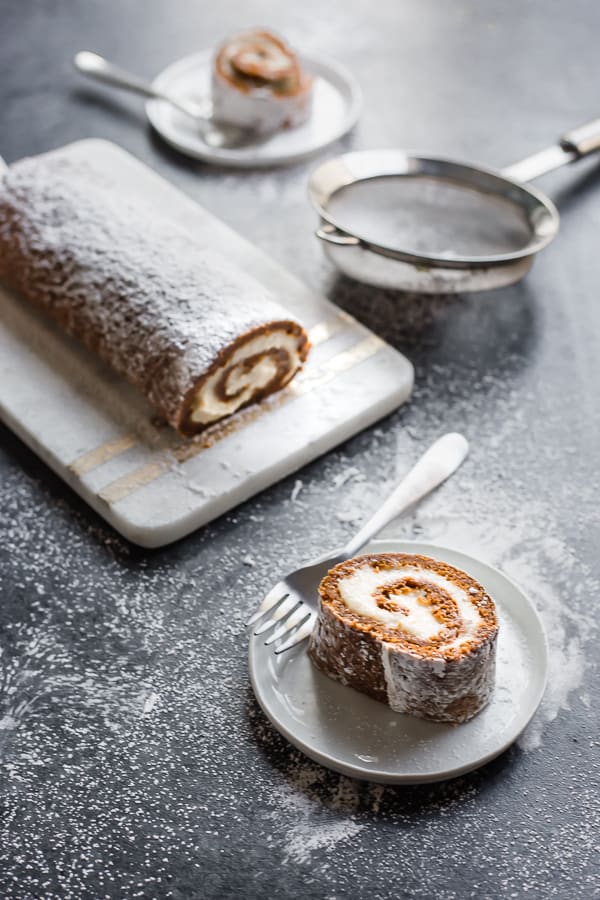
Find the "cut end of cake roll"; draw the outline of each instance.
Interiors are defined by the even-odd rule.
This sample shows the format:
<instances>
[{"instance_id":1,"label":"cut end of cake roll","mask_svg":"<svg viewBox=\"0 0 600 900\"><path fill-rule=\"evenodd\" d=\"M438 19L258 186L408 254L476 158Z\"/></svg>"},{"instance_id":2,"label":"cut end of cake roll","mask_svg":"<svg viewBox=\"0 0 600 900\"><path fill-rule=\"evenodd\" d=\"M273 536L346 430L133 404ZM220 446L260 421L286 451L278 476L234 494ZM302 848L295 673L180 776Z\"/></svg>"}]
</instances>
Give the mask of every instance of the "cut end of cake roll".
<instances>
[{"instance_id":1,"label":"cut end of cake roll","mask_svg":"<svg viewBox=\"0 0 600 900\"><path fill-rule=\"evenodd\" d=\"M306 121L310 114L313 82L311 77L304 71L296 54L282 39L268 30L255 29L232 36L220 46L215 56L212 80L213 115L216 120L256 130L260 133L268 133L284 127L294 127Z\"/></svg>"},{"instance_id":2,"label":"cut end of cake roll","mask_svg":"<svg viewBox=\"0 0 600 900\"><path fill-rule=\"evenodd\" d=\"M283 320L271 322L257 327L242 335L221 351L210 370L202 375L189 392L175 427L184 435L192 435L202 430L208 425L225 417L282 389L294 376L307 358L310 346L306 331L296 322Z\"/></svg>"},{"instance_id":3,"label":"cut end of cake roll","mask_svg":"<svg viewBox=\"0 0 600 900\"><path fill-rule=\"evenodd\" d=\"M495 673L495 654L498 625L494 603L481 585L466 573L448 564L425 556L397 553L363 555L334 566L321 583L318 620L309 645L309 654L315 664L328 676L386 703L396 711L440 722L461 723L473 717L488 703L493 689Z\"/></svg>"}]
</instances>

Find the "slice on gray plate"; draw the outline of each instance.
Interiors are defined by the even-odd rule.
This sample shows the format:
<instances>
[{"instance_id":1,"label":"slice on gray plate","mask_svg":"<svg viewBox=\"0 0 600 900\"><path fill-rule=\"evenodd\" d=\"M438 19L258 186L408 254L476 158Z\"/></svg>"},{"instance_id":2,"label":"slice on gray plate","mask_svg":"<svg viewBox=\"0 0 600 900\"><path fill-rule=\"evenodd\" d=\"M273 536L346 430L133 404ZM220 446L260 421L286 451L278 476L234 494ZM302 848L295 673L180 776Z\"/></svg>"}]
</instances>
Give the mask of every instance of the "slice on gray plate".
<instances>
[{"instance_id":1,"label":"slice on gray plate","mask_svg":"<svg viewBox=\"0 0 600 900\"><path fill-rule=\"evenodd\" d=\"M457 551L419 542L401 541L374 541L364 552L402 552L422 554L443 560L467 572L482 584L496 603L500 626L497 649L496 684L491 702L483 711L467 723L457 726L434 723L394 712L386 705L331 680L315 668L306 654L306 643L277 658L259 636L251 639L249 657L250 676L257 700L276 729L310 758L347 776L383 783L425 783L455 777L477 768L500 754L519 736L534 714L543 696L547 674L547 642L541 621L531 602L521 589L496 568Z\"/></svg>"}]
</instances>

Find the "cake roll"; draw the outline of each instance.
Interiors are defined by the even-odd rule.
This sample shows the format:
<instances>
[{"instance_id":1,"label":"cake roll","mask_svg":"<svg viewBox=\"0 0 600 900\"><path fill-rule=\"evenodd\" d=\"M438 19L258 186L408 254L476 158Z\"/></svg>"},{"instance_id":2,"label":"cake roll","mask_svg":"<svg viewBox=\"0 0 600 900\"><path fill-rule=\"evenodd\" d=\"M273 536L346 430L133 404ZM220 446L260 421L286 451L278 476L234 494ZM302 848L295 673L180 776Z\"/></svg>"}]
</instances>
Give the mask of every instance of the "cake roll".
<instances>
[{"instance_id":1,"label":"cake roll","mask_svg":"<svg viewBox=\"0 0 600 900\"><path fill-rule=\"evenodd\" d=\"M282 39L266 30L252 30L234 36L223 43L216 52L212 76L213 117L219 121L253 129L259 133L268 133L284 127L294 127L306 121L310 114L312 99L312 79L302 68L297 56Z\"/></svg>"},{"instance_id":2,"label":"cake roll","mask_svg":"<svg viewBox=\"0 0 600 900\"><path fill-rule=\"evenodd\" d=\"M464 572L448 564L425 556L397 553L363 555L336 565L321 582L318 618L309 643L309 655L318 668L330 677L387 704L396 711L440 722L462 723L476 715L489 701L494 685L496 644L498 625L494 603L480 584Z\"/></svg>"},{"instance_id":3,"label":"cake roll","mask_svg":"<svg viewBox=\"0 0 600 900\"><path fill-rule=\"evenodd\" d=\"M167 422L184 435L190 435L283 387L301 367L309 348L306 332L259 283L218 252L209 250L152 204L117 185L110 170L101 161L76 159L65 149L16 162L0 178L0 279L52 317L62 328L139 389Z\"/></svg>"}]
</instances>

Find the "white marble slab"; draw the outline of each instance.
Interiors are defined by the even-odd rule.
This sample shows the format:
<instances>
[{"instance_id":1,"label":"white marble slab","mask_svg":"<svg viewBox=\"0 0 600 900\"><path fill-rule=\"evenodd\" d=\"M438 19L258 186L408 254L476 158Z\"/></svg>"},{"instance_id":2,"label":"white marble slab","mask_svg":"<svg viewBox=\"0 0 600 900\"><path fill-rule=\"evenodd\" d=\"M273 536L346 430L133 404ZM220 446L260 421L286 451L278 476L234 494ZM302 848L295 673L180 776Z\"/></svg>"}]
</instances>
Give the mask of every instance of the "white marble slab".
<instances>
[{"instance_id":1,"label":"white marble slab","mask_svg":"<svg viewBox=\"0 0 600 900\"><path fill-rule=\"evenodd\" d=\"M177 540L293 471L398 407L411 395L413 366L401 355L332 304L311 291L271 259L126 152L106 141L84 140L70 146L72 155L102 156L127 190L137 189L155 200L164 215L187 225L198 239L222 251L264 283L309 328L315 345L305 370L277 399L240 415L209 447L205 438L184 440L158 421L142 397L18 297L0 288L0 415L7 425L107 521L130 541L152 548Z\"/></svg>"}]
</instances>

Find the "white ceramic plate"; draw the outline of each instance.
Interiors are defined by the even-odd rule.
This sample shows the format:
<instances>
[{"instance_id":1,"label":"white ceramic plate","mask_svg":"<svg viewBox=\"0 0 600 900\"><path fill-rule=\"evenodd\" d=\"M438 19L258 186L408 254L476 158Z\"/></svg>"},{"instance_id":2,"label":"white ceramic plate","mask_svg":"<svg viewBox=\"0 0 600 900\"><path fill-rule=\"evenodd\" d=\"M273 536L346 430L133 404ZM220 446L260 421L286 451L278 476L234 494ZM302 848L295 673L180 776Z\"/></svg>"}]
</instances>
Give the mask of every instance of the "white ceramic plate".
<instances>
[{"instance_id":1,"label":"white ceramic plate","mask_svg":"<svg viewBox=\"0 0 600 900\"><path fill-rule=\"evenodd\" d=\"M357 120L362 103L360 88L349 72L339 65L325 60L303 57L302 64L315 78L313 107L310 119L301 126L282 130L265 141L252 146L234 149L219 149L206 146L191 120L168 104L158 100L149 100L146 104L147 115L154 128L169 144L189 156L206 161L234 167L265 167L289 163L303 159L334 142L350 130ZM175 62L158 75L154 82L156 88L175 94L199 100L209 96L213 50L205 50Z\"/></svg>"},{"instance_id":2,"label":"white ceramic plate","mask_svg":"<svg viewBox=\"0 0 600 900\"><path fill-rule=\"evenodd\" d=\"M547 644L542 624L531 602L519 588L497 569L457 551L419 542L397 541L375 541L367 548L372 552L405 552L423 554L443 560L466 571L482 584L496 602L500 625L497 649L497 673L495 690L490 704L472 720L459 726L439 724L396 713L385 705L329 679L313 666L306 653L306 644L277 658L263 643L264 638L251 637L249 657L250 676L257 700L272 723L289 741L314 760L347 776L383 783L425 783L455 777L477 768L500 754L518 737L532 717L540 702L545 688L547 668Z\"/></svg>"}]
</instances>

